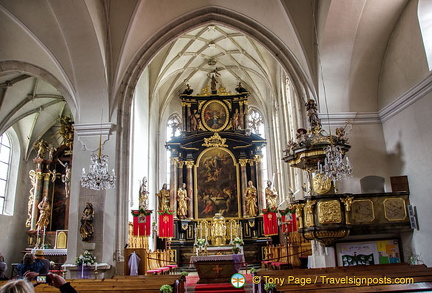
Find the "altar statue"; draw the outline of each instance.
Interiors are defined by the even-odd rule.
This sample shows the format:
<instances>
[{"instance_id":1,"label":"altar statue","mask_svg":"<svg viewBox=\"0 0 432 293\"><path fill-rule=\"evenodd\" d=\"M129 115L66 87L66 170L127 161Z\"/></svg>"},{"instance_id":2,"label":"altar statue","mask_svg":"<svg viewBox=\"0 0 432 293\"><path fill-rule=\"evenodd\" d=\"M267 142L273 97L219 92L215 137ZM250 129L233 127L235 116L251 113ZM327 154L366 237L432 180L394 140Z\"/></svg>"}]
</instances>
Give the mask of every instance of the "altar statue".
<instances>
[{"instance_id":1,"label":"altar statue","mask_svg":"<svg viewBox=\"0 0 432 293\"><path fill-rule=\"evenodd\" d=\"M211 230L212 238L212 245L217 246L225 245L226 239L225 240L226 234L226 224L224 218L220 213L216 213L213 219Z\"/></svg>"},{"instance_id":2,"label":"altar statue","mask_svg":"<svg viewBox=\"0 0 432 293\"><path fill-rule=\"evenodd\" d=\"M141 182L141 185L139 191L139 208L142 209L147 210L148 202L148 196L149 192L147 190L147 178L144 176Z\"/></svg>"},{"instance_id":3,"label":"altar statue","mask_svg":"<svg viewBox=\"0 0 432 293\"><path fill-rule=\"evenodd\" d=\"M39 202L38 207L40 215L38 220L36 224L36 230L42 230L49 225L51 213L51 203L47 196L45 197Z\"/></svg>"},{"instance_id":4,"label":"altar statue","mask_svg":"<svg viewBox=\"0 0 432 293\"><path fill-rule=\"evenodd\" d=\"M188 195L187 197L186 183L183 183L181 187L179 188L177 193L178 207L178 217L182 219L187 218L188 209L187 204L187 203L189 200Z\"/></svg>"},{"instance_id":5,"label":"altar statue","mask_svg":"<svg viewBox=\"0 0 432 293\"><path fill-rule=\"evenodd\" d=\"M92 204L93 203L87 202L84 210L81 217L81 223L80 232L82 240L88 242L93 240L94 234L93 222L94 218L94 210Z\"/></svg>"},{"instance_id":6,"label":"altar statue","mask_svg":"<svg viewBox=\"0 0 432 293\"><path fill-rule=\"evenodd\" d=\"M256 204L257 200L256 193L256 189L253 185L253 183L252 181L248 181L248 186L245 192L246 208L246 212L247 216L252 217L256 216L257 214L258 209Z\"/></svg>"},{"instance_id":7,"label":"altar statue","mask_svg":"<svg viewBox=\"0 0 432 293\"><path fill-rule=\"evenodd\" d=\"M269 208L275 208L278 206L277 199L278 195L276 190L272 187L272 181L268 180L267 182L267 186L265 190L266 200L266 207Z\"/></svg>"},{"instance_id":8,"label":"altar statue","mask_svg":"<svg viewBox=\"0 0 432 293\"><path fill-rule=\"evenodd\" d=\"M160 211L169 210L170 208L170 192L167 188L167 184L165 182L162 187L162 188L157 195L159 198L159 209Z\"/></svg>"}]
</instances>

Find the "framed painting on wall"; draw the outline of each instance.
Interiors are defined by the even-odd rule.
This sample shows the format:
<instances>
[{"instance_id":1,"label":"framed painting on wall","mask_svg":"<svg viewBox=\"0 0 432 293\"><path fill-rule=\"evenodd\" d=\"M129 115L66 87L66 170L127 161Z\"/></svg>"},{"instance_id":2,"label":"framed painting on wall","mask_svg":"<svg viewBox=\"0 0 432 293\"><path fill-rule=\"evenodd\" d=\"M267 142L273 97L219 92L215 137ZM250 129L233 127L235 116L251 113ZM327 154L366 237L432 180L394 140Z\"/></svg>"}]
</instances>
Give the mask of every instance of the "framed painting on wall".
<instances>
[{"instance_id":1,"label":"framed painting on wall","mask_svg":"<svg viewBox=\"0 0 432 293\"><path fill-rule=\"evenodd\" d=\"M217 100L212 100L205 103L201 111L201 120L203 125L207 130L215 132L220 131L226 128L229 122L229 113L228 108L224 102Z\"/></svg>"},{"instance_id":2,"label":"framed painting on wall","mask_svg":"<svg viewBox=\"0 0 432 293\"><path fill-rule=\"evenodd\" d=\"M240 208L238 186L238 166L232 153L225 148L213 147L203 151L197 161L197 165L195 171L196 180L195 193L195 217L199 219L211 218L217 213L221 213L224 217L233 218L238 218L240 214Z\"/></svg>"},{"instance_id":3,"label":"framed painting on wall","mask_svg":"<svg viewBox=\"0 0 432 293\"><path fill-rule=\"evenodd\" d=\"M377 264L400 263L401 259L399 243L398 239L383 239L385 240L380 240L356 242L336 243L336 254L338 266L346 266L369 265Z\"/></svg>"}]
</instances>

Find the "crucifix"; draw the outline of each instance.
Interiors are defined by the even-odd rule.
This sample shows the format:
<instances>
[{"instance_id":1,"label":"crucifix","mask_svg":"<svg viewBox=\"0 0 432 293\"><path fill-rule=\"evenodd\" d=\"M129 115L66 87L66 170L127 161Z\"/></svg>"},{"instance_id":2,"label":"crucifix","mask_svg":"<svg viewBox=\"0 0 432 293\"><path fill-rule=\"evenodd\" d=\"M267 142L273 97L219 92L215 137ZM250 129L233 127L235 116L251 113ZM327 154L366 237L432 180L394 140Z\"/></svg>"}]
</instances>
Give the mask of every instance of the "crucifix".
<instances>
[{"instance_id":1,"label":"crucifix","mask_svg":"<svg viewBox=\"0 0 432 293\"><path fill-rule=\"evenodd\" d=\"M220 272L222 269L223 268L219 267L219 265L216 265L216 267L212 269L215 271L216 271L217 274L220 274Z\"/></svg>"}]
</instances>

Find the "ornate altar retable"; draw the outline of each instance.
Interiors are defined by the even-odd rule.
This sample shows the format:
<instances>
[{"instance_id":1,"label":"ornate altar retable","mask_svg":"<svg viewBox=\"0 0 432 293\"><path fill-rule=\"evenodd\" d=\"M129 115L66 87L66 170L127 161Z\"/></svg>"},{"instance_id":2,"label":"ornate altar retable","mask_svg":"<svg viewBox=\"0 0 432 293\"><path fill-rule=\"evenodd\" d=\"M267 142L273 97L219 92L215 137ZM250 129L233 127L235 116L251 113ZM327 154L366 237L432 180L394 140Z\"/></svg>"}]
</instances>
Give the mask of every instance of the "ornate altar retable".
<instances>
[{"instance_id":1,"label":"ornate altar retable","mask_svg":"<svg viewBox=\"0 0 432 293\"><path fill-rule=\"evenodd\" d=\"M241 267L244 262L244 254L231 254L229 255L217 255L199 256L195 256L191 257L191 263L195 265L198 273L199 279L198 283L211 283L230 282L230 278L234 273L238 273Z\"/></svg>"}]
</instances>

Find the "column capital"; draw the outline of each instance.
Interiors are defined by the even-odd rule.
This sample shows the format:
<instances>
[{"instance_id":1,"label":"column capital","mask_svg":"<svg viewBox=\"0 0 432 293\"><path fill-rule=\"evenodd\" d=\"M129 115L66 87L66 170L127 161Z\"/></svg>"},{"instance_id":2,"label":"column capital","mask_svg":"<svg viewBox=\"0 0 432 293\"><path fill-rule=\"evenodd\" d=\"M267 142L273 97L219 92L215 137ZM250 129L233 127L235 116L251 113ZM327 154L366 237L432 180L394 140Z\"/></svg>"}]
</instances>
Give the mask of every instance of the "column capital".
<instances>
[{"instance_id":1,"label":"column capital","mask_svg":"<svg viewBox=\"0 0 432 293\"><path fill-rule=\"evenodd\" d=\"M239 159L239 164L243 167L245 167L249 160L247 159Z\"/></svg>"},{"instance_id":2,"label":"column capital","mask_svg":"<svg viewBox=\"0 0 432 293\"><path fill-rule=\"evenodd\" d=\"M178 157L171 157L171 165L176 165L180 163L178 162L180 162Z\"/></svg>"},{"instance_id":3,"label":"column capital","mask_svg":"<svg viewBox=\"0 0 432 293\"><path fill-rule=\"evenodd\" d=\"M185 161L186 166L188 169L193 167L195 163L193 162L195 161Z\"/></svg>"}]
</instances>

